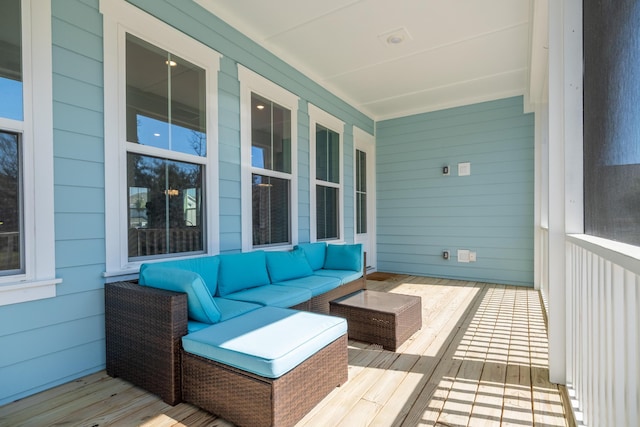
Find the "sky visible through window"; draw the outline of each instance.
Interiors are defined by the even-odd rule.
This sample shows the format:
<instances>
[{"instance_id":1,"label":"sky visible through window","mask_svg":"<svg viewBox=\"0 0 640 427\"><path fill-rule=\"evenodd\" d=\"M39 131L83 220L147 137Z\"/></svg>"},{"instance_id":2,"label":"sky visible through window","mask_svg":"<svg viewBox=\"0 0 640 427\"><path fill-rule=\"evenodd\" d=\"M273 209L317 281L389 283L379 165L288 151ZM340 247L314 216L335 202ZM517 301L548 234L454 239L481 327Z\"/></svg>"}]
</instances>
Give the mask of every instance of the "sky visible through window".
<instances>
[{"instance_id":1,"label":"sky visible through window","mask_svg":"<svg viewBox=\"0 0 640 427\"><path fill-rule=\"evenodd\" d=\"M23 119L23 105L22 90L23 84L21 81L13 80L8 78L0 77L0 117L22 121Z\"/></svg>"}]
</instances>

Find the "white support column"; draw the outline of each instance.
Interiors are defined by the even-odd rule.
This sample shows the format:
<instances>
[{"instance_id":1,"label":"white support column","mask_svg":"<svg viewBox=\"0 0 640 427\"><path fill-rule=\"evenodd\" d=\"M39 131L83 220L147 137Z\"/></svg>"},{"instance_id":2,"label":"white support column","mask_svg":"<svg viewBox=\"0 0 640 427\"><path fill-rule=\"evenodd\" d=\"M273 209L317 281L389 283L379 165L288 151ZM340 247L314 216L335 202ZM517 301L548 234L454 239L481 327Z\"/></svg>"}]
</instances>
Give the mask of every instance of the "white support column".
<instances>
[{"instance_id":1,"label":"white support column","mask_svg":"<svg viewBox=\"0 0 640 427\"><path fill-rule=\"evenodd\" d=\"M552 382L562 384L571 383L570 372L567 368L567 315L566 281L567 277L566 252L566 234L583 233L582 136L582 0L549 1L549 224L549 375Z\"/></svg>"},{"instance_id":2,"label":"white support column","mask_svg":"<svg viewBox=\"0 0 640 427\"><path fill-rule=\"evenodd\" d=\"M549 192L548 196L549 216L549 252L548 267L549 271L548 322L549 350L549 374L551 382L564 384L566 380L566 329L565 306L566 302L565 289L565 220L564 165L564 91L563 32L563 1L552 1L549 5L549 163Z\"/></svg>"}]
</instances>

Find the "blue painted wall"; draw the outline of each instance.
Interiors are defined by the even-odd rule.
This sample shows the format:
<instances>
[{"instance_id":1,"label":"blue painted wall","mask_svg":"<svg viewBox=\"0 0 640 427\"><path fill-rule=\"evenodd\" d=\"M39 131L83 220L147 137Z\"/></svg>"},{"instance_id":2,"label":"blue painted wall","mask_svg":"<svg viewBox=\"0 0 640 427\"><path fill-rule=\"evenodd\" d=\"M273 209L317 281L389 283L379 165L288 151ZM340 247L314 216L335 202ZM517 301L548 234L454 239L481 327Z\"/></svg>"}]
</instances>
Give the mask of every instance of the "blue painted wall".
<instances>
[{"instance_id":1,"label":"blue painted wall","mask_svg":"<svg viewBox=\"0 0 640 427\"><path fill-rule=\"evenodd\" d=\"M534 163L534 114L523 114L523 101L521 97L500 100L379 122L377 126L377 209L378 269L384 271L520 285L533 285ZM477 263L459 263L456 255L458 249L477 251ZM461 162L471 162L471 176L457 176L457 165ZM443 165L450 165L451 176L442 176ZM449 250L452 256L447 262L442 257L442 250Z\"/></svg>"},{"instance_id":2,"label":"blue painted wall","mask_svg":"<svg viewBox=\"0 0 640 427\"><path fill-rule=\"evenodd\" d=\"M104 330L103 273L105 269L104 182L102 29L102 21L97 0L67 0L63 2L52 2L53 119L54 159L55 237L56 275L64 280L57 287L57 297L0 307L0 404L102 369L105 363L104 346Z\"/></svg>"},{"instance_id":3,"label":"blue painted wall","mask_svg":"<svg viewBox=\"0 0 640 427\"><path fill-rule=\"evenodd\" d=\"M52 22L54 137L55 245L57 276L63 279L54 298L0 307L0 405L102 369L105 365L104 326L105 216L105 212L104 185L103 44L102 16L99 11L99 0L52 1ZM241 250L240 155L240 90L237 73L238 62L300 96L298 119L299 147L299 241L308 241L310 236L309 153L309 121L306 102L312 103L347 123L344 141L345 193L345 241L353 241L353 139L351 127L355 125L370 133L374 131L374 121L330 93L190 0L131 0L130 2L223 54L220 65L218 99L219 106L220 248L222 252Z\"/></svg>"}]
</instances>

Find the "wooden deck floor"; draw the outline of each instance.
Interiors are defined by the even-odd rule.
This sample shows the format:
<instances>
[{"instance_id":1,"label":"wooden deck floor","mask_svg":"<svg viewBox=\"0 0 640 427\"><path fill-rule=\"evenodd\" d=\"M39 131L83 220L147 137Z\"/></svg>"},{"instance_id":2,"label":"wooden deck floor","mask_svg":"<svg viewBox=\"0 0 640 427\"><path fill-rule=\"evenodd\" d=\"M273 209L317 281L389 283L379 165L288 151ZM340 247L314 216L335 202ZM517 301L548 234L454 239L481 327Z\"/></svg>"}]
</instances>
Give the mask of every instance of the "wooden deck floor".
<instances>
[{"instance_id":1,"label":"wooden deck floor","mask_svg":"<svg viewBox=\"0 0 640 427\"><path fill-rule=\"evenodd\" d=\"M369 289L422 296L423 327L394 353L369 344L349 340L349 382L332 392L300 422L298 426L498 426L567 426L559 388L548 382L547 347L546 330L538 293L527 288L397 275L382 281L369 280ZM0 407L0 426L50 426L54 425L100 427L110 425L137 426L230 426L227 422L187 404L168 406L158 398L121 380L108 377L103 371L16 402Z\"/></svg>"}]
</instances>

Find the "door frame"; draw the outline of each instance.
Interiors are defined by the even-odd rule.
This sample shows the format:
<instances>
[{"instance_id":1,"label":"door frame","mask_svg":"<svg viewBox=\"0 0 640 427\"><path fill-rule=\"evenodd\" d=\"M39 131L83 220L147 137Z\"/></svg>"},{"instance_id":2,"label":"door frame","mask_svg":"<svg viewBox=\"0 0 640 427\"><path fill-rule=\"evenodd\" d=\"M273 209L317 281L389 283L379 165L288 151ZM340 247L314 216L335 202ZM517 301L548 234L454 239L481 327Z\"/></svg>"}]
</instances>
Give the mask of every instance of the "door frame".
<instances>
[{"instance_id":1,"label":"door frame","mask_svg":"<svg viewBox=\"0 0 640 427\"><path fill-rule=\"evenodd\" d=\"M356 158L356 150L364 151L367 155L367 232L369 243L369 249L367 252L367 263L369 267L366 272L372 272L377 271L377 234L376 219L377 215L376 210L376 165L375 136L372 135L354 126L354 141L353 156L354 162L353 166L354 176L353 194L354 200L354 241L358 243L357 223L356 200Z\"/></svg>"}]
</instances>

